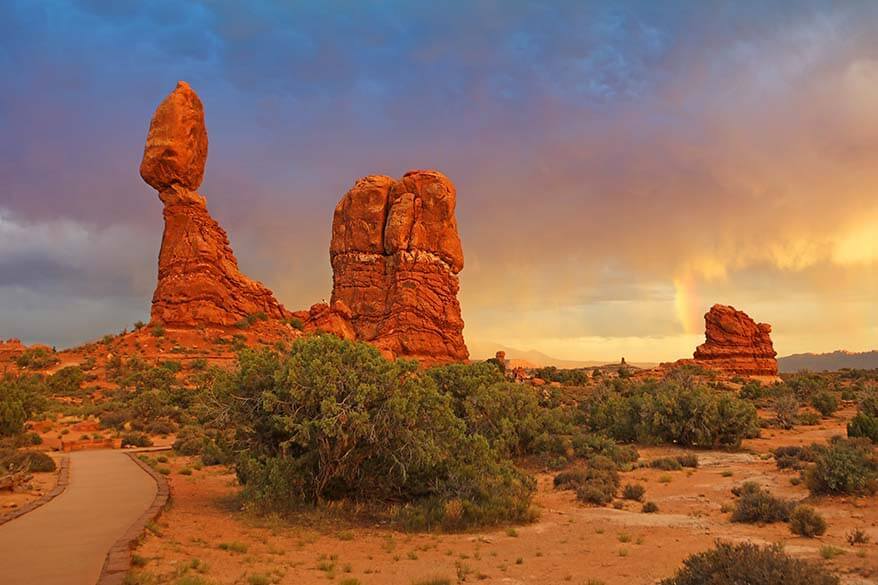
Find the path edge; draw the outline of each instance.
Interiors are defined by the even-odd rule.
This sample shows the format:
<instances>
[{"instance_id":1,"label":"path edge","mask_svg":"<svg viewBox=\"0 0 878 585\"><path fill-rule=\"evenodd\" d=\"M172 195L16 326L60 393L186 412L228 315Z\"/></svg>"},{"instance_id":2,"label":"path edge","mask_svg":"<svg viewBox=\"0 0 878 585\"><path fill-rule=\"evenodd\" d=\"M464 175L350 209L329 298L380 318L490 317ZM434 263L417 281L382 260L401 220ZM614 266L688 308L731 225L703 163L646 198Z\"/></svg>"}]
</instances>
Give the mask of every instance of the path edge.
<instances>
[{"instance_id":1,"label":"path edge","mask_svg":"<svg viewBox=\"0 0 878 585\"><path fill-rule=\"evenodd\" d=\"M170 502L170 490L169 485L165 477L139 458L135 452L124 453L155 481L157 485L156 495L151 505L112 546L107 554L99 577L96 585L121 585L131 566L131 560L132 550L136 545L145 531L147 524L157 519Z\"/></svg>"},{"instance_id":2,"label":"path edge","mask_svg":"<svg viewBox=\"0 0 878 585\"><path fill-rule=\"evenodd\" d=\"M63 456L58 464L59 470L59 476L54 488L42 496L26 504L21 507L0 515L0 525L7 523L36 509L47 503L65 491L69 483L69 456Z\"/></svg>"}]
</instances>

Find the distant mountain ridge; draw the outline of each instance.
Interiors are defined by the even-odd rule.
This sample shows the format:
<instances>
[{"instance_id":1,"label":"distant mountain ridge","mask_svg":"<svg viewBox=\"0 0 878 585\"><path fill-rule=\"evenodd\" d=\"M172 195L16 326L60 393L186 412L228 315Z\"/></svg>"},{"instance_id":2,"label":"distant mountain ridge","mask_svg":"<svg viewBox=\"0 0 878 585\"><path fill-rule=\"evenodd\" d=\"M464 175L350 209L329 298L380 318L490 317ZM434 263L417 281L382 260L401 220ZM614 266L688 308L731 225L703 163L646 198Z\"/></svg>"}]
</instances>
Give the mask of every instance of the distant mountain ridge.
<instances>
[{"instance_id":1,"label":"distant mountain ridge","mask_svg":"<svg viewBox=\"0 0 878 585\"><path fill-rule=\"evenodd\" d=\"M513 365L527 365L535 367L553 366L562 369L573 369L608 365L611 363L618 364L618 361L613 362L606 360L566 360L556 358L535 350L524 350L497 344L478 342L470 342L471 360L481 360L493 357L496 351L505 351L507 360L515 362L527 362L527 364L517 363ZM633 362L629 364L634 367L649 368L658 365L657 363Z\"/></svg>"},{"instance_id":2,"label":"distant mountain ridge","mask_svg":"<svg viewBox=\"0 0 878 585\"><path fill-rule=\"evenodd\" d=\"M819 354L809 353L794 354L777 359L779 371L783 373L793 373L801 370L818 371L831 371L845 368L858 369L878 369L878 349L866 352L850 352L842 350L832 352Z\"/></svg>"}]
</instances>

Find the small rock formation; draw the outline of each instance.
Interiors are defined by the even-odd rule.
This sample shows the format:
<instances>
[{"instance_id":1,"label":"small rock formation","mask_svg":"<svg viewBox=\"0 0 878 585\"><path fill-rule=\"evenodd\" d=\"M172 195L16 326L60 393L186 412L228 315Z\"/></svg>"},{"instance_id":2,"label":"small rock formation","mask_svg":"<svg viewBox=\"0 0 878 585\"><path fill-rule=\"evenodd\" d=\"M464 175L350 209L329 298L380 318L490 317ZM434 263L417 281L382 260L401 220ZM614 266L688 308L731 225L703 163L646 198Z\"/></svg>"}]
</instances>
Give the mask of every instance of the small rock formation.
<instances>
[{"instance_id":1,"label":"small rock formation","mask_svg":"<svg viewBox=\"0 0 878 585\"><path fill-rule=\"evenodd\" d=\"M370 342L390 356L416 358L426 363L461 361L469 357L462 335L463 323L457 295L459 288L458 273L463 269L463 255L455 217L456 191L450 180L438 171L409 171L399 182L387 176L370 176L360 179L342 198L336 207L333 220L330 255L333 272L332 306L341 301L350 311L350 321L358 339Z\"/></svg>"},{"instance_id":2,"label":"small rock formation","mask_svg":"<svg viewBox=\"0 0 878 585\"><path fill-rule=\"evenodd\" d=\"M777 376L778 371L775 351L770 337L771 325L763 323L756 323L745 313L730 306L715 304L705 316L705 342L694 351L694 363L733 375L760 376Z\"/></svg>"},{"instance_id":3,"label":"small rock formation","mask_svg":"<svg viewBox=\"0 0 878 585\"><path fill-rule=\"evenodd\" d=\"M203 178L208 148L208 140L202 104L197 94L182 80L157 108L151 122L140 169L141 178L158 191L164 206L165 226L159 258L158 283L153 297L151 318L154 323L183 327L208 325L225 327L233 325L250 315L263 314L271 318L283 318L286 314L283 307L266 287L241 273L225 232L207 211L205 198L196 192Z\"/></svg>"},{"instance_id":4,"label":"small rock formation","mask_svg":"<svg viewBox=\"0 0 878 585\"><path fill-rule=\"evenodd\" d=\"M357 336L351 323L352 314L350 309L342 300L336 300L332 306L325 303L319 303L312 305L308 311L300 311L292 313L293 317L300 319L303 325L302 329L309 333L331 333L345 340L355 340Z\"/></svg>"}]
</instances>

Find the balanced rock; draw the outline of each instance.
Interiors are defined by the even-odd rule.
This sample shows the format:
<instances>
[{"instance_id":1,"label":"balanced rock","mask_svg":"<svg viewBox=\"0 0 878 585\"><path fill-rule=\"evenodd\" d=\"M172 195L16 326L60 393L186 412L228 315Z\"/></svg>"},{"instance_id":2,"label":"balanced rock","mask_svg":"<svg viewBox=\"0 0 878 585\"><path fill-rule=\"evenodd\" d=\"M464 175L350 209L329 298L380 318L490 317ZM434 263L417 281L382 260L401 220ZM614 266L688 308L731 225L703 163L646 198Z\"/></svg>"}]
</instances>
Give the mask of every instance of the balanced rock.
<instances>
[{"instance_id":1,"label":"balanced rock","mask_svg":"<svg viewBox=\"0 0 878 585\"><path fill-rule=\"evenodd\" d=\"M694 363L730 374L752 376L777 376L778 371L775 351L770 337L771 325L764 323L756 323L745 313L730 306L716 304L705 315L705 342L694 351Z\"/></svg>"},{"instance_id":2,"label":"balanced rock","mask_svg":"<svg viewBox=\"0 0 878 585\"><path fill-rule=\"evenodd\" d=\"M390 356L416 358L426 363L461 361L469 357L462 335L463 323L457 295L459 288L458 273L463 269L463 255L455 217L456 191L451 181L438 171L408 171L400 181L384 176L368 176L357 181L336 206L333 221L330 254L333 271L332 305L341 300L350 311L350 321L358 339L370 342Z\"/></svg>"},{"instance_id":3,"label":"balanced rock","mask_svg":"<svg viewBox=\"0 0 878 585\"><path fill-rule=\"evenodd\" d=\"M205 199L196 192L202 181L207 156L208 142L202 103L195 92L182 80L173 92L159 105L151 122L140 170L142 178L159 192L159 197L164 204L164 231L159 259L158 282L153 298L151 315L152 322L181 327L206 326L230 327L250 315L263 314L271 318L283 318L287 312L266 287L241 273L225 232L207 211Z\"/></svg>"}]
</instances>

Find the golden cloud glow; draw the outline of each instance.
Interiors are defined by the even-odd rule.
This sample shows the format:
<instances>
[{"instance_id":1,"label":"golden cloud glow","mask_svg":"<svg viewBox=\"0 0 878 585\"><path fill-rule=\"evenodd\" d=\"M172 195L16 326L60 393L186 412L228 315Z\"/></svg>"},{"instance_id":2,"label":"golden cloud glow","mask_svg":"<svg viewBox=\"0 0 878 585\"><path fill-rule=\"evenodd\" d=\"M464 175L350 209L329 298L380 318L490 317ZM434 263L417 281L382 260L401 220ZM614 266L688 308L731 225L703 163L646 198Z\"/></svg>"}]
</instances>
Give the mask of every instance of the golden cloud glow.
<instances>
[{"instance_id":1,"label":"golden cloud glow","mask_svg":"<svg viewBox=\"0 0 878 585\"><path fill-rule=\"evenodd\" d=\"M878 218L855 228L840 237L831 253L833 261L844 266L863 264L872 264L878 262Z\"/></svg>"}]
</instances>

